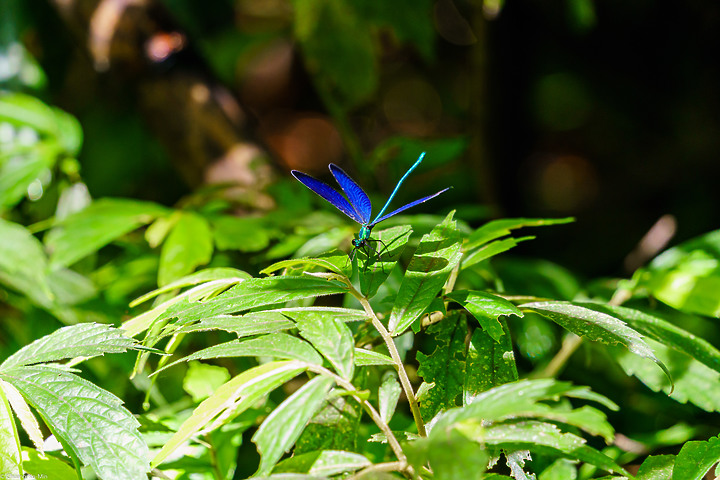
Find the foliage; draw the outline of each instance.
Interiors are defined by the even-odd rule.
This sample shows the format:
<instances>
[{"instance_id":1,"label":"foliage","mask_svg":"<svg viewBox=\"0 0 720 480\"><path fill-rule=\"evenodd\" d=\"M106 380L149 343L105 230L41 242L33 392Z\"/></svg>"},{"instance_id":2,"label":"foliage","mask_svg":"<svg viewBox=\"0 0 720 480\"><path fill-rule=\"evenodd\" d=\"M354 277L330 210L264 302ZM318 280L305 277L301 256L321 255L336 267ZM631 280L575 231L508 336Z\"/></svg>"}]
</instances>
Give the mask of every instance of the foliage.
<instances>
[{"instance_id":1,"label":"foliage","mask_svg":"<svg viewBox=\"0 0 720 480\"><path fill-rule=\"evenodd\" d=\"M3 336L0 359L0 475L117 480L154 477L183 479L288 478L541 479L632 478L702 479L720 462L720 442L715 414L720 411L720 338L713 322L720 312L720 231L713 231L664 251L629 278L585 281L550 261L513 260L507 253L533 236L515 234L540 227L563 228L572 218L509 218L471 226L457 213L395 217L371 235L384 247L358 251L351 261L346 253L355 227L314 206L299 186L278 181L274 211L238 217L239 205L219 192L192 194L173 208L146 200L90 197L76 159L83 142L81 126L72 116L31 95L16 92L0 95L0 314ZM293 33L318 92L339 124L376 94L380 78L379 32L389 28L396 42L411 45L425 62L435 58L429 2L403 2L407 16L381 2L296 0ZM368 165L406 166L426 147L431 169L457 158L468 145L465 139L420 140L396 135L368 154ZM571 10L588 25L594 18L589 2L572 1Z\"/></svg>"}]
</instances>

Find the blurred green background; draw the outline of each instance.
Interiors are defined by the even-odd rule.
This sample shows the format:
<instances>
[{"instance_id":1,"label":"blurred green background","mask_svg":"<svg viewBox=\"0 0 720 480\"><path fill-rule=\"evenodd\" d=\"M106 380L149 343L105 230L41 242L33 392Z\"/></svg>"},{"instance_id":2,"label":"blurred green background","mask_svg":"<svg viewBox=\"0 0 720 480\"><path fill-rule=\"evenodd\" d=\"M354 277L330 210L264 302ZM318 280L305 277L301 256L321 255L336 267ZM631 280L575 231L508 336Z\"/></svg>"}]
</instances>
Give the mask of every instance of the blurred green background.
<instances>
[{"instance_id":1,"label":"blurred green background","mask_svg":"<svg viewBox=\"0 0 720 480\"><path fill-rule=\"evenodd\" d=\"M124 2L5 0L0 4L0 88L29 93L78 117L85 137L79 159L82 177L93 197L126 196L175 205L206 180L225 182L242 176L247 165L241 162L206 174L239 140L270 154L255 156L270 167L275 179L288 177L290 167L322 175L328 162L340 163L370 191L386 195L409 162L390 162L428 149L427 170L405 187L407 199L452 184L453 190L424 210L442 212L454 207L472 226L498 216L576 216L576 224L549 230L517 251L554 260L586 276L626 274L625 258L660 216L671 214L678 225L674 243L717 228L720 137L720 4L707 0L689 2L564 0L540 2L506 1L216 0L210 3L181 0ZM192 102L209 94L227 108L221 112L193 107ZM236 119L231 135L214 123L222 115ZM22 206L28 215L43 204ZM189 132L205 128L197 140Z\"/></svg>"}]
</instances>

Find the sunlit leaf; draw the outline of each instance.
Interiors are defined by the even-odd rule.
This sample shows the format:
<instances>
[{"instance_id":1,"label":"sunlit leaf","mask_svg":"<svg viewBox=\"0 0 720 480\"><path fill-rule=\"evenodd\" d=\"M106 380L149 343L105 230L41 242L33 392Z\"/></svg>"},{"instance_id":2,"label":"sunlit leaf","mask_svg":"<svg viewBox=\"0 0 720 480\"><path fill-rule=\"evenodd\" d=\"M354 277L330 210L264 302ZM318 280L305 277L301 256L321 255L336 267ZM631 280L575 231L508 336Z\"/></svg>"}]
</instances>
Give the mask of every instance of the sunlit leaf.
<instances>
[{"instance_id":1,"label":"sunlit leaf","mask_svg":"<svg viewBox=\"0 0 720 480\"><path fill-rule=\"evenodd\" d=\"M419 245L408 267L396 297L389 321L389 329L394 336L402 334L414 321L418 319L439 293L449 276L461 258L461 239L451 212L447 217L428 234L423 236Z\"/></svg>"},{"instance_id":2,"label":"sunlit leaf","mask_svg":"<svg viewBox=\"0 0 720 480\"><path fill-rule=\"evenodd\" d=\"M0 383L0 473L15 476L18 478L23 478L23 473L20 449L20 443L11 408L2 385Z\"/></svg>"},{"instance_id":3,"label":"sunlit leaf","mask_svg":"<svg viewBox=\"0 0 720 480\"><path fill-rule=\"evenodd\" d=\"M307 423L324 402L326 394L334 384L334 380L328 377L318 376L308 382L279 405L266 419L252 438L262 456L258 472L261 475L268 474L283 455L294 445Z\"/></svg>"},{"instance_id":4,"label":"sunlit leaf","mask_svg":"<svg viewBox=\"0 0 720 480\"><path fill-rule=\"evenodd\" d=\"M219 387L230 379L230 374L226 368L218 366L205 364L195 361L189 363L188 369L183 380L183 388L192 398L194 402L199 402L210 396Z\"/></svg>"},{"instance_id":5,"label":"sunlit leaf","mask_svg":"<svg viewBox=\"0 0 720 480\"><path fill-rule=\"evenodd\" d=\"M66 463L56 457L49 455L41 456L36 450L25 447L23 449L23 466L26 473L37 479L42 478L56 480L78 480L78 473Z\"/></svg>"},{"instance_id":6,"label":"sunlit leaf","mask_svg":"<svg viewBox=\"0 0 720 480\"><path fill-rule=\"evenodd\" d=\"M412 230L410 226L405 225L374 232L372 238L378 242L374 244L376 252L371 252L369 260L364 253L358 254L360 269L360 279L361 293L368 298L373 297L377 292L379 288L385 281L399 259L409 239Z\"/></svg>"},{"instance_id":7,"label":"sunlit leaf","mask_svg":"<svg viewBox=\"0 0 720 480\"><path fill-rule=\"evenodd\" d=\"M384 422L389 423L395 411L399 399L402 392L401 386L397 379L395 372L387 372L384 377L383 381L380 386L378 391L379 409L380 416Z\"/></svg>"},{"instance_id":8,"label":"sunlit leaf","mask_svg":"<svg viewBox=\"0 0 720 480\"><path fill-rule=\"evenodd\" d=\"M317 314L311 317L298 321L300 335L309 341L330 363L345 380L352 380L354 373L354 345L352 333L345 323L334 317L322 314Z\"/></svg>"},{"instance_id":9,"label":"sunlit leaf","mask_svg":"<svg viewBox=\"0 0 720 480\"><path fill-rule=\"evenodd\" d=\"M151 221L158 216L166 214L167 210L155 203L124 199L117 199L105 198L94 202L84 209L60 221L56 225L45 237L45 244L51 252L50 263L53 268L68 266L93 253L118 238Z\"/></svg>"},{"instance_id":10,"label":"sunlit leaf","mask_svg":"<svg viewBox=\"0 0 720 480\"><path fill-rule=\"evenodd\" d=\"M720 438L713 437L706 441L691 441L686 443L681 449L676 458L672 473L673 480L702 480L712 467L720 461Z\"/></svg>"},{"instance_id":11,"label":"sunlit leaf","mask_svg":"<svg viewBox=\"0 0 720 480\"><path fill-rule=\"evenodd\" d=\"M122 401L110 393L83 379L60 369L41 366L20 366L3 372L0 377L20 391L28 402L37 410L56 435L62 438L84 464L90 465L100 478L136 480L149 471L147 446L138 432L139 423L122 405Z\"/></svg>"},{"instance_id":12,"label":"sunlit leaf","mask_svg":"<svg viewBox=\"0 0 720 480\"><path fill-rule=\"evenodd\" d=\"M0 282L13 288L23 293L41 305L46 305L53 299L47 280L48 262L41 243L23 226L0 218L0 266Z\"/></svg>"},{"instance_id":13,"label":"sunlit leaf","mask_svg":"<svg viewBox=\"0 0 720 480\"><path fill-rule=\"evenodd\" d=\"M499 319L500 316L507 315L515 315L519 317L523 316L522 311L510 302L500 297L485 292L464 290L460 290L449 293L446 297L460 304L476 318L482 327L496 342L500 342L502 337L505 333Z\"/></svg>"},{"instance_id":14,"label":"sunlit leaf","mask_svg":"<svg viewBox=\"0 0 720 480\"><path fill-rule=\"evenodd\" d=\"M108 325L90 323L86 323L61 328L50 334L41 338L26 346L9 357L0 366L0 373L17 366L57 361L74 357L91 357L108 353L119 353L135 346L136 342L132 339L124 335L123 331Z\"/></svg>"},{"instance_id":15,"label":"sunlit leaf","mask_svg":"<svg viewBox=\"0 0 720 480\"><path fill-rule=\"evenodd\" d=\"M631 352L642 357L650 359L658 365L672 381L670 373L667 368L655 355L653 351L638 332L629 327L626 323L611 315L593 310L578 304L574 304L567 302L536 302L522 305L520 307L540 314L579 336L608 345L622 345Z\"/></svg>"},{"instance_id":16,"label":"sunlit leaf","mask_svg":"<svg viewBox=\"0 0 720 480\"><path fill-rule=\"evenodd\" d=\"M355 362L356 366L385 365L391 365L394 363L391 357L374 351L368 350L361 348L355 348Z\"/></svg>"},{"instance_id":17,"label":"sunlit leaf","mask_svg":"<svg viewBox=\"0 0 720 480\"><path fill-rule=\"evenodd\" d=\"M640 466L636 475L636 480L649 480L672 479L674 466L676 457L673 455L649 455Z\"/></svg>"},{"instance_id":18,"label":"sunlit leaf","mask_svg":"<svg viewBox=\"0 0 720 480\"><path fill-rule=\"evenodd\" d=\"M20 421L21 426L33 443L36 449L42 451L44 439L37 420L31 411L27 403L18 390L9 383L0 380L0 388L5 395L15 415Z\"/></svg>"},{"instance_id":19,"label":"sunlit leaf","mask_svg":"<svg viewBox=\"0 0 720 480\"><path fill-rule=\"evenodd\" d=\"M227 410L232 410L235 414L240 413L255 405L258 400L276 388L304 371L306 367L304 363L296 361L267 363L247 370L238 375L220 387L194 410L192 415L184 422L170 440L166 442L162 448L152 460L151 465L156 467L178 448L217 417Z\"/></svg>"},{"instance_id":20,"label":"sunlit leaf","mask_svg":"<svg viewBox=\"0 0 720 480\"><path fill-rule=\"evenodd\" d=\"M212 257L213 249L212 235L209 224L203 217L191 212L181 212L180 217L171 230L162 246L158 274L158 285L164 286L192 272L196 267L208 263Z\"/></svg>"},{"instance_id":21,"label":"sunlit leaf","mask_svg":"<svg viewBox=\"0 0 720 480\"><path fill-rule=\"evenodd\" d=\"M294 359L306 362L310 364L322 365L322 357L305 341L284 333L275 333L250 339L236 340L211 346L164 366L159 372L182 362L197 360L246 356L271 357L290 360Z\"/></svg>"},{"instance_id":22,"label":"sunlit leaf","mask_svg":"<svg viewBox=\"0 0 720 480\"><path fill-rule=\"evenodd\" d=\"M493 220L476 229L469 237L465 246L466 252L489 242L511 234L513 230L525 227L533 227L563 224L572 222L575 218L569 217L557 219L546 219L514 218Z\"/></svg>"}]
</instances>

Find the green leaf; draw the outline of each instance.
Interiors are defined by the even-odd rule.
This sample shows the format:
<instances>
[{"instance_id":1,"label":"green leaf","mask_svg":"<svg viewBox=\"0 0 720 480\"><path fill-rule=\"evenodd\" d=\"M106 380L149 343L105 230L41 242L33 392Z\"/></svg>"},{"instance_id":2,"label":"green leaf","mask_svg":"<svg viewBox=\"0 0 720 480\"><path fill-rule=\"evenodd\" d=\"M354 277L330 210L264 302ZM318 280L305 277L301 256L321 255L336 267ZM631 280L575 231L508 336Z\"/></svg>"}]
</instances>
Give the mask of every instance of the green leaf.
<instances>
[{"instance_id":1,"label":"green leaf","mask_svg":"<svg viewBox=\"0 0 720 480\"><path fill-rule=\"evenodd\" d=\"M664 252L653 260L646 271L640 276L640 284L648 289L659 300L679 310L715 317L720 316L720 297L717 293L720 289L720 230L716 230L683 243Z\"/></svg>"},{"instance_id":2,"label":"green leaf","mask_svg":"<svg viewBox=\"0 0 720 480\"><path fill-rule=\"evenodd\" d=\"M48 262L41 243L24 227L18 224L10 222L0 218L0 264L0 282L26 295L40 305L48 305L52 300L52 295L47 280Z\"/></svg>"},{"instance_id":3,"label":"green leaf","mask_svg":"<svg viewBox=\"0 0 720 480\"><path fill-rule=\"evenodd\" d=\"M415 467L416 471L422 471L424 466L429 462L434 474L434 478L438 480L478 480L486 478L483 473L487 468L489 460L488 452L482 445L453 429L446 434L417 439L404 445L404 450L408 457L408 461Z\"/></svg>"},{"instance_id":4,"label":"green leaf","mask_svg":"<svg viewBox=\"0 0 720 480\"><path fill-rule=\"evenodd\" d=\"M373 239L378 241L375 253L371 253L371 257L369 260L363 251L358 252L358 259L363 265L360 272L360 281L361 293L367 298L373 297L377 292L380 286L384 283L399 259L409 239L412 230L410 226L405 225L382 230L373 234ZM381 251L382 255L378 256Z\"/></svg>"},{"instance_id":5,"label":"green leaf","mask_svg":"<svg viewBox=\"0 0 720 480\"><path fill-rule=\"evenodd\" d=\"M659 366L672 382L672 377L668 369L655 355L653 351L638 332L627 326L625 322L611 315L593 310L583 306L566 302L537 302L521 305L520 308L533 311L551 320L570 331L591 341L596 341L608 345L622 345L634 354L651 360Z\"/></svg>"},{"instance_id":6,"label":"green leaf","mask_svg":"<svg viewBox=\"0 0 720 480\"><path fill-rule=\"evenodd\" d=\"M212 235L209 224L203 217L191 212L180 212L180 217L170 232L161 249L158 277L158 286L164 286L192 272L196 267L208 263L212 256L213 250Z\"/></svg>"},{"instance_id":7,"label":"green leaf","mask_svg":"<svg viewBox=\"0 0 720 480\"><path fill-rule=\"evenodd\" d=\"M36 418L31 411L27 403L18 390L9 383L0 380L0 395L4 394L8 401L15 415L20 421L22 427L37 449L42 450L44 442L44 437Z\"/></svg>"},{"instance_id":8,"label":"green leaf","mask_svg":"<svg viewBox=\"0 0 720 480\"><path fill-rule=\"evenodd\" d=\"M186 287L216 280L237 280L237 282L251 278L253 277L246 272L232 268L209 268L193 273L152 291L132 301L129 306L134 307L160 295L178 289Z\"/></svg>"},{"instance_id":9,"label":"green leaf","mask_svg":"<svg viewBox=\"0 0 720 480\"><path fill-rule=\"evenodd\" d=\"M183 423L175 434L164 445L151 462L151 466L155 467L161 463L178 448L200 430L204 428L225 411L231 411L238 414L256 405L258 400L276 388L304 371L307 367L303 362L293 361L267 363L250 369L238 375L220 387L194 410L192 415Z\"/></svg>"},{"instance_id":10,"label":"green leaf","mask_svg":"<svg viewBox=\"0 0 720 480\"><path fill-rule=\"evenodd\" d=\"M465 247L466 252L489 242L511 234L512 230L524 227L533 227L563 224L573 222L575 218L569 217L557 219L540 219L516 218L493 220L476 229L469 237Z\"/></svg>"},{"instance_id":11,"label":"green leaf","mask_svg":"<svg viewBox=\"0 0 720 480\"><path fill-rule=\"evenodd\" d=\"M215 390L230 379L230 374L226 368L213 365L204 364L193 360L190 364L183 380L183 388L192 398L194 402L199 402L210 396Z\"/></svg>"},{"instance_id":12,"label":"green leaf","mask_svg":"<svg viewBox=\"0 0 720 480\"><path fill-rule=\"evenodd\" d=\"M576 480L578 473L576 465L569 460L561 458L555 461L549 466L539 475L538 480Z\"/></svg>"},{"instance_id":13,"label":"green leaf","mask_svg":"<svg viewBox=\"0 0 720 480\"><path fill-rule=\"evenodd\" d=\"M477 319L484 330L497 342L501 342L501 338L505 333L498 318L503 315L515 315L519 317L524 316L520 309L510 302L500 297L485 292L477 291L461 290L448 293L446 297L460 304Z\"/></svg>"},{"instance_id":14,"label":"green leaf","mask_svg":"<svg viewBox=\"0 0 720 480\"><path fill-rule=\"evenodd\" d=\"M534 236L524 236L526 237L514 238L508 238L494 241L486 245L483 245L465 255L461 264L461 269L466 269L494 256L507 251L515 247L521 242L534 239Z\"/></svg>"},{"instance_id":15,"label":"green leaf","mask_svg":"<svg viewBox=\"0 0 720 480\"><path fill-rule=\"evenodd\" d=\"M193 323L207 317L238 312L267 305L280 304L293 300L347 292L347 286L331 281L305 276L277 276L265 278L255 278L243 281L226 291L207 301L192 301L185 297L180 301L170 306L159 316L158 320L177 318L179 325Z\"/></svg>"},{"instance_id":16,"label":"green leaf","mask_svg":"<svg viewBox=\"0 0 720 480\"><path fill-rule=\"evenodd\" d=\"M386 373L378 391L379 407L379 412L382 419L385 423L389 423L395 411L399 399L402 392L401 386L397 379L397 376L395 372L386 372Z\"/></svg>"},{"instance_id":17,"label":"green leaf","mask_svg":"<svg viewBox=\"0 0 720 480\"><path fill-rule=\"evenodd\" d=\"M358 366L386 365L390 365L394 364L392 358L381 353L361 348L355 348L355 365Z\"/></svg>"},{"instance_id":18,"label":"green leaf","mask_svg":"<svg viewBox=\"0 0 720 480\"><path fill-rule=\"evenodd\" d=\"M497 421L525 416L550 418L564 416L572 420L567 422L591 432L608 431L609 425L598 428L596 418L591 419L587 425L583 424L583 419L574 419L567 416L568 410L559 410L539 402L551 400L556 401L561 396L580 398L601 402L612 408L617 409L616 405L601 395L591 392L585 387L574 387L566 382L559 382L549 379L540 380L522 380L502 385L480 393L475 396L470 404L464 406L449 409L441 414L433 429L447 429L459 422L467 420L473 420Z\"/></svg>"},{"instance_id":19,"label":"green leaf","mask_svg":"<svg viewBox=\"0 0 720 480\"><path fill-rule=\"evenodd\" d=\"M374 45L371 31L354 10L351 3L331 0L295 0L293 3L295 11L295 36L300 46L307 69L320 84L320 88L337 100L337 107L348 110L369 99L376 89L378 80L377 63L374 52ZM334 41L328 42L329 37Z\"/></svg>"},{"instance_id":20,"label":"green leaf","mask_svg":"<svg viewBox=\"0 0 720 480\"><path fill-rule=\"evenodd\" d=\"M147 446L138 431L139 423L122 405L122 401L110 393L79 377L63 370L42 366L21 366L3 372L0 376L20 391L28 402L37 410L56 436L62 438L84 464L90 465L99 477L121 480L135 480L145 475L149 471Z\"/></svg>"},{"instance_id":21,"label":"green leaf","mask_svg":"<svg viewBox=\"0 0 720 480\"><path fill-rule=\"evenodd\" d=\"M13 207L25 197L31 184L40 178L53 167L61 152L60 146L54 141L46 139L9 156L0 155L0 209Z\"/></svg>"},{"instance_id":22,"label":"green leaf","mask_svg":"<svg viewBox=\"0 0 720 480\"><path fill-rule=\"evenodd\" d=\"M137 344L134 340L124 335L123 331L107 325L91 323L84 323L61 328L50 334L43 337L24 347L6 359L0 366L0 372L13 368L17 366L59 361L64 359L76 357L91 357L108 353L116 353L125 352L128 348L132 348Z\"/></svg>"},{"instance_id":23,"label":"green leaf","mask_svg":"<svg viewBox=\"0 0 720 480\"><path fill-rule=\"evenodd\" d=\"M486 425L482 425L478 420L468 420L455 426L464 435L479 442L508 450L522 450L526 449L540 454L559 455L585 462L612 473L628 474L608 456L586 445L583 438L571 433L564 433L555 425L548 423L533 421L524 421Z\"/></svg>"},{"instance_id":24,"label":"green leaf","mask_svg":"<svg viewBox=\"0 0 720 480\"><path fill-rule=\"evenodd\" d=\"M636 480L671 480L676 459L675 455L649 455L640 466L636 476Z\"/></svg>"},{"instance_id":25,"label":"green leaf","mask_svg":"<svg viewBox=\"0 0 720 480\"><path fill-rule=\"evenodd\" d=\"M324 314L317 314L297 321L300 335L309 341L330 363L341 377L348 381L352 380L354 373L354 343L351 331L341 320Z\"/></svg>"},{"instance_id":26,"label":"green leaf","mask_svg":"<svg viewBox=\"0 0 720 480\"><path fill-rule=\"evenodd\" d=\"M447 217L428 234L424 235L408 267L396 297L389 321L389 329L393 337L402 334L414 321L418 319L432 302L440 291L451 273L460 260L461 256L461 239L451 212Z\"/></svg>"},{"instance_id":27,"label":"green leaf","mask_svg":"<svg viewBox=\"0 0 720 480\"><path fill-rule=\"evenodd\" d=\"M343 269L334 261L330 259L320 258L299 258L295 259L290 259L277 262L261 271L260 274L269 274L280 270L298 266L301 265L307 265L322 268L331 271L340 275L344 275Z\"/></svg>"},{"instance_id":28,"label":"green leaf","mask_svg":"<svg viewBox=\"0 0 720 480\"><path fill-rule=\"evenodd\" d=\"M362 426L360 421L363 414L363 409L356 401L345 396L331 396L314 416L304 430L295 445L294 456L305 452L323 450L337 450L354 451L358 449L359 431Z\"/></svg>"},{"instance_id":29,"label":"green leaf","mask_svg":"<svg viewBox=\"0 0 720 480\"><path fill-rule=\"evenodd\" d=\"M672 470L672 480L702 480L709 471L711 467L720 461L720 438L714 437L706 441L692 441L685 443L676 457L674 466Z\"/></svg>"},{"instance_id":30,"label":"green leaf","mask_svg":"<svg viewBox=\"0 0 720 480\"><path fill-rule=\"evenodd\" d=\"M252 441L256 444L261 456L261 460L258 472L259 476L268 474L280 459L296 442L309 420L322 405L328 392L334 384L334 379L322 376L318 376L308 382L275 408L252 437Z\"/></svg>"},{"instance_id":31,"label":"green leaf","mask_svg":"<svg viewBox=\"0 0 720 480\"><path fill-rule=\"evenodd\" d=\"M52 268L68 266L98 250L118 238L151 221L156 217L166 214L167 209L151 202L143 202L134 200L105 198L94 202L84 209L56 223L56 226L45 236L45 244L51 252L50 264Z\"/></svg>"},{"instance_id":32,"label":"green leaf","mask_svg":"<svg viewBox=\"0 0 720 480\"><path fill-rule=\"evenodd\" d=\"M206 359L248 356L264 356L290 360L294 359L311 364L322 365L322 357L305 341L284 333L275 333L250 339L232 341L211 346L169 364L160 369L156 373L171 367L179 363Z\"/></svg>"},{"instance_id":33,"label":"green leaf","mask_svg":"<svg viewBox=\"0 0 720 480\"><path fill-rule=\"evenodd\" d=\"M650 362L639 357L632 356L623 351L613 352L613 356L627 374L635 376L654 391L663 391L673 399L681 403L689 402L707 411L720 411L720 374L682 352L674 350L652 340L648 340L659 359L667 366L673 378L673 386Z\"/></svg>"},{"instance_id":34,"label":"green leaf","mask_svg":"<svg viewBox=\"0 0 720 480\"><path fill-rule=\"evenodd\" d=\"M215 243L219 250L237 250L243 252L257 252L266 248L270 242L270 235L265 225L265 219L258 217L247 217L221 216L212 220Z\"/></svg>"},{"instance_id":35,"label":"green leaf","mask_svg":"<svg viewBox=\"0 0 720 480\"><path fill-rule=\"evenodd\" d=\"M432 418L439 410L454 407L456 403L456 397L462 392L464 380L465 361L464 357L465 349L465 338L467 334L467 327L464 317L457 315L445 318L442 322L429 326L426 333L433 336L436 343L435 350L429 355L417 351L416 358L419 364L418 373L427 384L435 383L435 387L429 390L420 402L421 411L423 418Z\"/></svg>"},{"instance_id":36,"label":"green leaf","mask_svg":"<svg viewBox=\"0 0 720 480\"><path fill-rule=\"evenodd\" d=\"M595 310L608 313L626 322L640 333L669 347L684 353L714 370L720 373L720 351L707 341L661 318L638 310L617 306L588 303L581 303L586 307Z\"/></svg>"},{"instance_id":37,"label":"green leaf","mask_svg":"<svg viewBox=\"0 0 720 480\"><path fill-rule=\"evenodd\" d=\"M241 337L271 333L295 328L295 323L289 320L279 312L273 311L261 311L259 312L253 312L243 315L219 315L202 319L198 323L186 325L177 329L170 328L163 332L163 335L211 330L223 330L234 333Z\"/></svg>"},{"instance_id":38,"label":"green leaf","mask_svg":"<svg viewBox=\"0 0 720 480\"><path fill-rule=\"evenodd\" d=\"M51 455L47 455L43 457L34 449L23 447L23 456L28 457L23 463L24 471L33 477L30 478L43 479L41 478L56 480L78 480L78 473L66 463Z\"/></svg>"},{"instance_id":39,"label":"green leaf","mask_svg":"<svg viewBox=\"0 0 720 480\"><path fill-rule=\"evenodd\" d=\"M274 470L275 474L266 478L279 478L278 473L285 472L301 472L310 474L309 476L287 477L288 478L300 478L317 479L319 475L325 476L336 475L342 473L355 471L373 464L365 456L352 452L336 450L317 450L301 454L296 453L291 457L279 463Z\"/></svg>"},{"instance_id":40,"label":"green leaf","mask_svg":"<svg viewBox=\"0 0 720 480\"><path fill-rule=\"evenodd\" d=\"M148 329L173 305L183 302L191 303L209 298L213 298L220 293L225 291L229 288L244 280L232 277L230 278L213 280L196 286L188 290L133 318L123 323L122 328L130 337L134 336Z\"/></svg>"},{"instance_id":41,"label":"green leaf","mask_svg":"<svg viewBox=\"0 0 720 480\"><path fill-rule=\"evenodd\" d=\"M23 478L22 458L20 451L20 442L12 411L4 390L4 385L0 382L0 474L5 474L19 478Z\"/></svg>"},{"instance_id":42,"label":"green leaf","mask_svg":"<svg viewBox=\"0 0 720 480\"><path fill-rule=\"evenodd\" d=\"M502 327L505 332L498 344L490 335L481 329L475 329L470 340L466 357L465 374L463 389L463 404L468 405L478 393L483 392L500 385L518 380L518 374L514 356L512 342L506 321L501 320Z\"/></svg>"}]
</instances>

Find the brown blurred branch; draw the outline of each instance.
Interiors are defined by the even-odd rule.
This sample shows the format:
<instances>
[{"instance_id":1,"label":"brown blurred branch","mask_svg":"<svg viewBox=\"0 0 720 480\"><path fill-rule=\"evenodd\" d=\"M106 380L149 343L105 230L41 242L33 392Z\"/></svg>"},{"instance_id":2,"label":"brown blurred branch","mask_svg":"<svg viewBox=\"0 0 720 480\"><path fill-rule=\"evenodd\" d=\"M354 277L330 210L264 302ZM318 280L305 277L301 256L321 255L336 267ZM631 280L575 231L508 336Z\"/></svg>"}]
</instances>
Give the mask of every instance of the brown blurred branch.
<instances>
[{"instance_id":1,"label":"brown blurred branch","mask_svg":"<svg viewBox=\"0 0 720 480\"><path fill-rule=\"evenodd\" d=\"M200 57L194 52L187 36L174 22L162 5L155 0L50 0L89 56L95 71L132 92L139 111L159 140L165 145L176 168L189 185L195 187L203 183L231 182L244 190L249 201L258 198L256 194L271 180L272 171L266 151L253 139L248 115L233 94L216 80Z\"/></svg>"}]
</instances>

